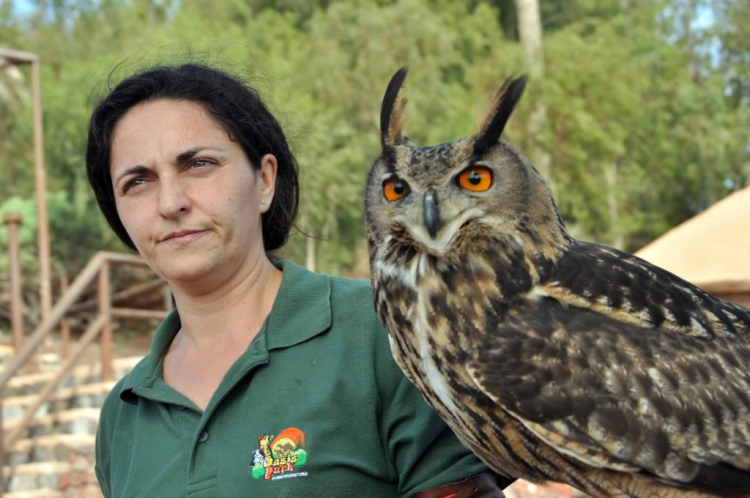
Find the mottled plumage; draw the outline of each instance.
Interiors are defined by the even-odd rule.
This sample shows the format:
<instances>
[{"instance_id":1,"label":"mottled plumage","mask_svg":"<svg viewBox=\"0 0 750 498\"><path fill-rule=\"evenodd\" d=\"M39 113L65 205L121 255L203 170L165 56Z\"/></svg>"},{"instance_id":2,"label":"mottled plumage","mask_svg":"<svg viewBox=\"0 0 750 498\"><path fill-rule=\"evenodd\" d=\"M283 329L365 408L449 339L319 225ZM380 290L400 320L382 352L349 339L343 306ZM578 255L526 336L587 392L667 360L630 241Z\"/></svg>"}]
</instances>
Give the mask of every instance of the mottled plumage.
<instances>
[{"instance_id":1,"label":"mottled plumage","mask_svg":"<svg viewBox=\"0 0 750 498\"><path fill-rule=\"evenodd\" d=\"M370 170L365 197L366 223L376 310L388 330L394 356L402 370L465 443L494 470L511 477L565 482L594 496L645 497L750 496L750 311L707 294L685 281L628 253L575 240L567 232L549 190L533 165L499 137L524 88L525 80L508 80L497 93L477 135L448 144L417 148L402 135L404 69L395 75L384 98L381 119L383 151Z\"/></svg>"}]
</instances>

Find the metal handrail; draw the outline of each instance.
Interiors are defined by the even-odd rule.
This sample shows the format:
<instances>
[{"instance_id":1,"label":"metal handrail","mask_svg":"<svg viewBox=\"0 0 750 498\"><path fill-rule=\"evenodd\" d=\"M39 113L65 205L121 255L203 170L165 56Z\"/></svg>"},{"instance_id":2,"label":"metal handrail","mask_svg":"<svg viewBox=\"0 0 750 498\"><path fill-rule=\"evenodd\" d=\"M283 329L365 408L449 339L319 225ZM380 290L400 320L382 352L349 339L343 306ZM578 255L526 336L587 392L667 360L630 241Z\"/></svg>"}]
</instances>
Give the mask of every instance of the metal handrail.
<instances>
[{"instance_id":1,"label":"metal handrail","mask_svg":"<svg viewBox=\"0 0 750 498\"><path fill-rule=\"evenodd\" d=\"M112 354L111 319L116 316L139 318L163 318L167 313L153 310L141 310L118 308L112 308L112 296L110 290L110 263L146 265L141 258L131 255L101 251L97 252L59 299L47 318L40 323L7 367L0 372L0 472L5 464L5 448L12 446L28 427L39 407L48 400L63 377L80 361L87 346L101 335L102 347L102 375L105 380L112 380ZM71 309L94 279L98 279L98 288L97 297L99 312L95 320L89 325L70 356L25 411L24 416L20 422L6 438L4 432L2 418L2 407L3 393L10 380L26 363ZM4 489L4 475L0 475L0 498Z\"/></svg>"}]
</instances>

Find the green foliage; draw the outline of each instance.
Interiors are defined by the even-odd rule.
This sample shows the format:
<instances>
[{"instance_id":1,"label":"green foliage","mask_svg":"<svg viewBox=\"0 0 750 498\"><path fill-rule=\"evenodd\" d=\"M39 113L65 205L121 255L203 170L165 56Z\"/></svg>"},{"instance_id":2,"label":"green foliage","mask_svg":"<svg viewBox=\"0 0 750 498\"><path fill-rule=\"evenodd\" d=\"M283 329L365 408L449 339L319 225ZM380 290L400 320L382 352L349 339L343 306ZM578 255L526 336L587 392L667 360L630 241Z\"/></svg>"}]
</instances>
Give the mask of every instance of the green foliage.
<instances>
[{"instance_id":1,"label":"green foliage","mask_svg":"<svg viewBox=\"0 0 750 498\"><path fill-rule=\"evenodd\" d=\"M435 144L473 134L479 111L505 77L524 71L523 51L517 40L514 0L380 0L375 2L364 0L222 0L179 2L172 0L57 0L51 3L39 0L27 15L13 14L12 2L0 1L0 45L38 53L42 62L46 162L54 262L57 268L76 272L95 250L107 247L122 249L104 223L85 179L83 164L87 119L92 103L113 83L146 65L197 60L215 64L249 80L263 94L288 131L302 170L301 230L316 236L317 269L339 274L353 267L362 249L362 195L365 173L379 151L378 112L385 85L397 67L410 65L407 135L418 144ZM637 2L590 0L540 2L544 32L545 79L530 82L526 96L510 124L506 138L528 155L538 147L550 154L559 205L567 222L579 236L635 249L729 193L725 183L743 186L750 175L744 150L750 141L748 103L750 19L744 3L726 0ZM16 91L0 102L0 209L23 210L24 270L34 273L36 262L33 193L33 152L30 102ZM527 125L537 102L547 108L547 123L538 136L529 136ZM284 252L300 262L305 260L306 239L297 233ZM717 22L704 30L694 29L691 23L709 8ZM0 271L7 271L7 250L0 246ZM21 69L21 88L29 88L29 70ZM0 88L10 88L8 77L0 75Z\"/></svg>"},{"instance_id":2,"label":"green foliage","mask_svg":"<svg viewBox=\"0 0 750 498\"><path fill-rule=\"evenodd\" d=\"M108 229L98 216L92 219L88 212L79 213L71 201L63 191L47 195L47 204L52 241L50 249L53 271L58 275L64 274L72 275L71 269L78 270L84 266L96 251L113 247ZM19 242L22 270L24 277L36 278L39 272L37 243L38 225L37 202L32 198L13 197L0 204L0 219L4 219L6 213L14 212L21 214L22 220L19 230ZM9 233L6 228L0 232L0 274L8 276Z\"/></svg>"},{"instance_id":3,"label":"green foliage","mask_svg":"<svg viewBox=\"0 0 750 498\"><path fill-rule=\"evenodd\" d=\"M627 248L634 249L728 194L723 184L725 178L733 178L738 183L745 181L741 165L733 155L742 147L733 134L738 124L723 96L722 79L716 75L697 80L691 53L670 42L661 31L655 10L618 14L605 21L576 23L549 36L545 44L547 58L557 62L550 64L544 86L554 133L549 149L553 153L560 208L586 237L612 243L614 231L625 233ZM614 194L620 226L612 227L608 197ZM608 186L605 176L608 168L614 168L616 181Z\"/></svg>"}]
</instances>

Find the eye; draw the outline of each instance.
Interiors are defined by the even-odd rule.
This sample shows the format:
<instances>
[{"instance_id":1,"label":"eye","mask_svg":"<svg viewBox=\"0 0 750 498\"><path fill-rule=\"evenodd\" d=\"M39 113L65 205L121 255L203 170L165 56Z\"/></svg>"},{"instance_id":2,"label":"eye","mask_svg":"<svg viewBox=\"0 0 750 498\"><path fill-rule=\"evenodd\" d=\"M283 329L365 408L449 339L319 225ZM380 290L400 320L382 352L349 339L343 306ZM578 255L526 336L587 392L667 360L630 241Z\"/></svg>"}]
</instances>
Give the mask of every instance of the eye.
<instances>
[{"instance_id":1,"label":"eye","mask_svg":"<svg viewBox=\"0 0 750 498\"><path fill-rule=\"evenodd\" d=\"M390 203L401 199L407 195L410 191L407 183L397 177L393 177L383 181L383 192L384 196Z\"/></svg>"},{"instance_id":2,"label":"eye","mask_svg":"<svg viewBox=\"0 0 750 498\"><path fill-rule=\"evenodd\" d=\"M128 193L131 189L137 187L145 182L146 181L142 178L134 178L125 183L125 184L122 189L122 193L124 194Z\"/></svg>"},{"instance_id":3,"label":"eye","mask_svg":"<svg viewBox=\"0 0 750 498\"><path fill-rule=\"evenodd\" d=\"M213 164L212 161L205 159L196 159L192 164L193 167L200 167L209 165Z\"/></svg>"},{"instance_id":4,"label":"eye","mask_svg":"<svg viewBox=\"0 0 750 498\"><path fill-rule=\"evenodd\" d=\"M458 184L464 189L475 192L483 192L488 190L492 186L493 180L492 172L489 168L481 166L472 166L460 173L458 177Z\"/></svg>"}]
</instances>

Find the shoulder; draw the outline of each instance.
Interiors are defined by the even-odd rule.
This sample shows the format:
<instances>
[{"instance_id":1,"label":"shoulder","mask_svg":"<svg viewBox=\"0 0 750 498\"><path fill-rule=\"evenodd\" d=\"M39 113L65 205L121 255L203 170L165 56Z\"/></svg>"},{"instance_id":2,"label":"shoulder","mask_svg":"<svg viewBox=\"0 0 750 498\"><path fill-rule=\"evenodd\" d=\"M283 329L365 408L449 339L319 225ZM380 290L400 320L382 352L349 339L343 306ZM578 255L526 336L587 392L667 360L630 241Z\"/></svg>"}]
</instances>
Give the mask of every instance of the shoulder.
<instances>
[{"instance_id":1,"label":"shoulder","mask_svg":"<svg viewBox=\"0 0 750 498\"><path fill-rule=\"evenodd\" d=\"M604 297L611 312L601 309L595 310L619 321L619 314L623 309L632 317L637 317L639 325L648 328L663 328L675 330L704 339L715 335L729 336L750 331L750 313L744 308L716 297L677 276L634 255L605 246L587 242L576 241L563 253L546 280L556 289L560 289L560 300L576 301L576 306L591 308Z\"/></svg>"},{"instance_id":2,"label":"shoulder","mask_svg":"<svg viewBox=\"0 0 750 498\"><path fill-rule=\"evenodd\" d=\"M343 304L364 304L372 306L372 293L370 280L364 279L352 279L333 276L329 276L331 287L331 299L332 303Z\"/></svg>"},{"instance_id":3,"label":"shoulder","mask_svg":"<svg viewBox=\"0 0 750 498\"><path fill-rule=\"evenodd\" d=\"M353 345L365 345L368 350L367 357L370 362L374 362L375 371L378 376L385 376L397 383L406 380L393 359L390 349L387 331L379 319L375 311L371 282L367 279L352 279L333 276L329 276L330 286L330 303L333 329L344 329L346 341Z\"/></svg>"},{"instance_id":4,"label":"shoulder","mask_svg":"<svg viewBox=\"0 0 750 498\"><path fill-rule=\"evenodd\" d=\"M334 315L347 315L361 323L369 323L379 328L380 323L375 312L370 281L363 279L351 279L333 276L329 276L330 284L330 302L331 310Z\"/></svg>"},{"instance_id":5,"label":"shoulder","mask_svg":"<svg viewBox=\"0 0 750 498\"><path fill-rule=\"evenodd\" d=\"M355 348L366 356L366 362L373 370L374 375L378 378L377 385L395 385L405 379L395 362L392 355L387 331L379 319L375 311L370 280L362 279L352 279L330 276L330 282L331 294L330 301L332 320L332 328L343 332L344 338L351 348Z\"/></svg>"},{"instance_id":6,"label":"shoulder","mask_svg":"<svg viewBox=\"0 0 750 498\"><path fill-rule=\"evenodd\" d=\"M291 299L295 308L290 308L290 312L299 313L301 305L316 307L316 314L330 313L330 321L324 344L330 354L346 358L350 375L354 375L354 369L364 375L375 376L370 382L378 386L394 386L402 380L403 375L393 359L386 329L380 321L375 311L371 283L369 279L353 279L311 272L299 266L286 263L284 267L285 271L290 270L290 276L295 282L304 283L294 293L308 293L304 299ZM309 292L316 292L319 298L323 292L327 293L325 300L309 296Z\"/></svg>"}]
</instances>

